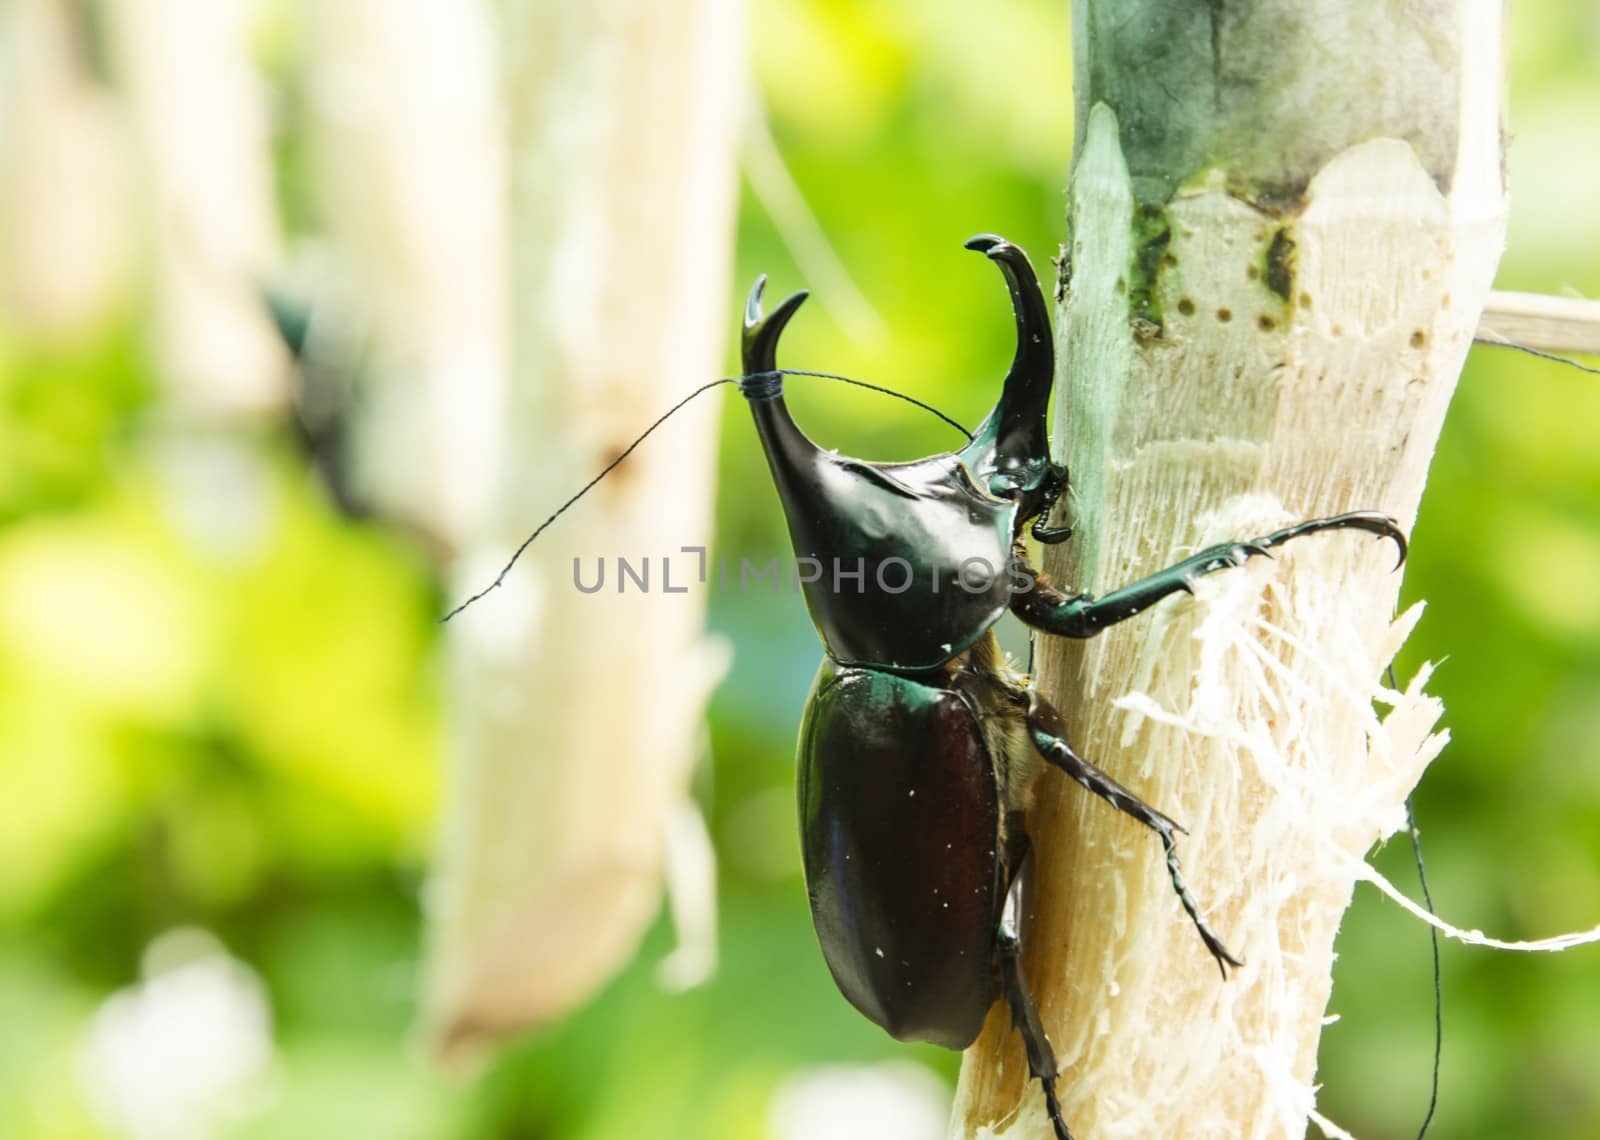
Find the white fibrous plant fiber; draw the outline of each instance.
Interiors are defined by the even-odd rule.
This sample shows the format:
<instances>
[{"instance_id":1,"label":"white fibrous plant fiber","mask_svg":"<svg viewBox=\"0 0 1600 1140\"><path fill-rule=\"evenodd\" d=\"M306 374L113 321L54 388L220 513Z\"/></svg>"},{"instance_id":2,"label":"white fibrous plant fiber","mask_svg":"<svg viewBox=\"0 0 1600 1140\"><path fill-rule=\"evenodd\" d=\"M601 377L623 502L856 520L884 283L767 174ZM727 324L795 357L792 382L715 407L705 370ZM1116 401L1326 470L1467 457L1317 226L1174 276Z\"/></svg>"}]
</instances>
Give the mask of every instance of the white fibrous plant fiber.
<instances>
[{"instance_id":1,"label":"white fibrous plant fiber","mask_svg":"<svg viewBox=\"0 0 1600 1140\"><path fill-rule=\"evenodd\" d=\"M1038 911L1065 915L1033 930L1036 978L1062 971L1068 982L1047 1022L1058 1057L1062 1105L1075 1133L1105 1140L1150 1136L1231 1137L1235 1121L1253 1121L1251 1136L1301 1136L1315 1104L1314 1051L1330 992L1333 937L1372 846L1405 825L1404 799L1448 739L1437 727L1442 705L1423 690L1432 668L1425 666L1398 692L1382 684L1383 671L1422 615L1420 604L1389 621L1370 600L1395 594L1395 546L1364 532L1337 532L1300 538L1266 558L1195 581L1193 598L1172 599L1081 648L1081 684L1090 699L1071 718L1075 748L1188 829L1178 842L1185 876L1207 920L1246 965L1224 982L1171 891L1158 843L1148 831L1075 788L1065 789L1053 819L1047 804L1034 838L1048 847L1062 833L1088 836L1066 882L1042 884ZM1295 520L1271 497L1245 494L1195 524L1193 547L1267 532ZM1042 1117L1029 1111L977 1136L1050 1136ZM1095 677L1131 678L1132 686L1113 693ZM1244 1109L1230 1101L1242 1095L1257 1101Z\"/></svg>"},{"instance_id":2,"label":"white fibrous plant fiber","mask_svg":"<svg viewBox=\"0 0 1600 1140\"><path fill-rule=\"evenodd\" d=\"M1382 683L1383 672L1423 614L1419 603L1379 629L1363 628L1361 605L1348 590L1329 589L1355 561L1357 578L1386 576L1394 565L1394 546L1357 532L1304 537L1283 550L1276 566L1264 560L1199 581L1190 615L1176 604L1157 616L1154 635L1137 639L1139 687L1110 702L1122 713L1117 745L1191 774L1178 819L1192 834L1180 847L1203 911L1247 964L1223 985L1197 945L1188 950L1205 968L1198 983L1208 997L1184 1015L1187 1027L1120 1022L1119 1033L1165 1035L1173 1048L1146 1052L1146 1061L1168 1070L1145 1087L1166 1091L1171 1103L1152 1112L1151 1121L1184 1119L1199 1105L1231 1095L1211 1060L1219 1049L1260 1070L1259 1085L1275 1103L1252 1115L1264 1135L1298 1135L1315 1102L1303 1025L1324 1015L1331 977L1331 935L1349 902L1369 850L1405 826L1404 800L1449 737L1437 727L1443 706L1424 689L1433 667L1425 664L1398 692ZM1256 534L1293 519L1254 496L1237 502L1201 527L1208 536ZM1182 922L1167 924L1166 936L1196 941ZM1207 1087L1197 1086L1188 1063L1198 1053ZM1128 1136L1144 1134L1134 1112L1121 1118ZM1138 740L1143 732L1162 736L1159 748ZM1292 572L1295 561L1315 562L1313 572ZM1127 966L1113 962L1109 977Z\"/></svg>"}]
</instances>

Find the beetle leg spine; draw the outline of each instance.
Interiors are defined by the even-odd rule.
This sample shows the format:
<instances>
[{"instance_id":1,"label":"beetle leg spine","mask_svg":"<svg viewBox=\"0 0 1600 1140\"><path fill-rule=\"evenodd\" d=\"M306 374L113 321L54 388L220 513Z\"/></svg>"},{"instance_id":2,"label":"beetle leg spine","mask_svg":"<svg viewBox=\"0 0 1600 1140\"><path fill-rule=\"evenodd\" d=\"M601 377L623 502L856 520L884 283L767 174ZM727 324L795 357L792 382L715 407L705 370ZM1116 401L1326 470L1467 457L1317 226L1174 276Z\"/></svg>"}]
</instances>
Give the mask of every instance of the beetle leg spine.
<instances>
[{"instance_id":1,"label":"beetle leg spine","mask_svg":"<svg viewBox=\"0 0 1600 1140\"><path fill-rule=\"evenodd\" d=\"M1013 1027L1023 1041L1031 1076L1038 1080L1044 1093L1048 1115L1058 1140L1072 1140L1061 1110L1056 1088L1058 1073L1055 1055L1020 967L1021 944L1016 914L1022 883L1020 876L1010 885L996 938L996 957Z\"/></svg>"},{"instance_id":2,"label":"beetle leg spine","mask_svg":"<svg viewBox=\"0 0 1600 1140\"><path fill-rule=\"evenodd\" d=\"M1155 831L1163 845L1169 877L1174 890L1206 947L1216 961L1224 979L1228 977L1228 966L1241 967L1245 964L1228 949L1205 920L1183 877L1176 849L1175 832L1180 830L1174 821L1149 805L1090 762L1075 753L1061 736L1059 716L1042 699L1036 697L1033 711L1029 719L1036 747L1042 756L1086 789L1103 799L1113 807Z\"/></svg>"}]
</instances>

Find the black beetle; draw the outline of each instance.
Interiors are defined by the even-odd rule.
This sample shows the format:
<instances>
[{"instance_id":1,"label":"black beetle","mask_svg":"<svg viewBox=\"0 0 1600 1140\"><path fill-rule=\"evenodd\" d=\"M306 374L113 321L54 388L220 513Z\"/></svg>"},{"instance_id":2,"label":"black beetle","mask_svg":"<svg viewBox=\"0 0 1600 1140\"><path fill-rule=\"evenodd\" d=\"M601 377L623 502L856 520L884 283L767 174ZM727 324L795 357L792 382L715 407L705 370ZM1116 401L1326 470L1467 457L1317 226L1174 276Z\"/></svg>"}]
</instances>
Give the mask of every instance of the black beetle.
<instances>
[{"instance_id":1,"label":"black beetle","mask_svg":"<svg viewBox=\"0 0 1600 1140\"><path fill-rule=\"evenodd\" d=\"M1067 469L1051 461L1045 416L1055 370L1051 331L1040 286L1023 251L1001 238L984 234L965 243L1001 267L1013 302L1018 348L995 408L962 450L907 463L873 464L820 449L799 430L786 407L775 354L778 337L807 294L798 292L763 317L761 278L750 292L744 319L742 392L750 404L799 559L810 560L804 598L827 653L810 692L798 742L798 785L804 868L817 935L832 975L848 1001L895 1037L963 1049L973 1042L993 1002L1005 998L1059 1140L1071 1140L1057 1100L1055 1059L1020 969L1019 898L1029 846L1027 813L1041 758L1155 832L1163 845L1173 888L1221 971L1241 964L1207 925L1182 880L1174 842L1177 825L1072 750L1062 717L1007 663L991 629L1008 609L1035 630L1082 639L1140 612L1211 572L1235 566L1301 535L1350 527L1394 540L1404 561L1407 540L1392 518L1371 511L1306 521L1257 539L1212 546L1159 573L1099 598L1060 591L1027 561L1025 530L1045 544L1064 541L1070 529L1048 525L1049 512L1067 488Z\"/></svg>"}]
</instances>

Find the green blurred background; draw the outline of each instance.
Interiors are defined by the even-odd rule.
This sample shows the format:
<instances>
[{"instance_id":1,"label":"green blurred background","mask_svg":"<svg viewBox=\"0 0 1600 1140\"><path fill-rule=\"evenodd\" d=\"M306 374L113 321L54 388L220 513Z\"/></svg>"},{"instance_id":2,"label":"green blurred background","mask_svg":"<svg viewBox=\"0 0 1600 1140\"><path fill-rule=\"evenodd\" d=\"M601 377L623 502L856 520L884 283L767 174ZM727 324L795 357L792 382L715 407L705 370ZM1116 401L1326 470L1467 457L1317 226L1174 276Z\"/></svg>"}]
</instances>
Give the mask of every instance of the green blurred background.
<instances>
[{"instance_id":1,"label":"green blurred background","mask_svg":"<svg viewBox=\"0 0 1600 1140\"><path fill-rule=\"evenodd\" d=\"M720 861L722 969L707 987L669 997L651 977L671 938L660 922L635 965L570 1022L507 1051L476 1084L437 1075L409 1042L419 958L419 900L440 788L439 587L422 552L381 526L345 520L307 470L288 430L264 436L238 490L269 506L270 527L225 546L198 541L172 506L172 472L150 445L158 384L145 350L147 313L137 296L93 337L52 346L0 321L0 1138L38 1140L119 1136L93 1074L107 1025L130 1009L107 998L138 981L145 948L166 930L203 927L252 973L222 973L189 995L247 1023L265 1000L272 1052L224 1135L490 1138L766 1137L772 1095L809 1066L909 1059L953 1081L958 1055L895 1045L834 993L809 928L792 819L792 739L818 649L804 614L713 595L712 625L732 639L737 663L711 706L713 768L700 785ZM1450 921L1516 939L1587 927L1600 920L1600 379L1502 350L1476 349L1463 376L1422 506L1403 598L1429 602L1400 670L1434 659L1452 742L1415 797L1436 901ZM1008 0L984 6L752 0L752 50L774 137L837 252L888 327L885 337L852 339L821 309L795 325L785 358L911 390L970 422L992 394L963 380L994 375L1008 353L1009 326L988 274L966 271L963 238L998 229L1044 261L1060 238L1071 125L1067 8L1054 0ZM1503 954L1444 943L1445 1048L1437 1137L1600 1137L1600 947L1550 957ZM1600 12L1581 0L1522 0L1510 10L1513 223L1499 287L1600 295ZM1364 1139L1412 1135L1425 1107L1433 1035L1428 937L1423 926L1363 889L1345 927L1320 1071L1322 1111ZM947 446L948 436L917 411L830 386L795 397L819 437L858 455L907 458ZM730 414L719 506L719 544L783 549L757 448ZM747 189L739 219L737 282L769 271L778 290L803 283L784 241ZM314 212L298 199L295 120L284 115L276 147L290 236L314 230ZM292 67L294 12L285 6L265 21L260 55L272 75ZM1410 853L1398 842L1376 858L1408 890Z\"/></svg>"}]
</instances>

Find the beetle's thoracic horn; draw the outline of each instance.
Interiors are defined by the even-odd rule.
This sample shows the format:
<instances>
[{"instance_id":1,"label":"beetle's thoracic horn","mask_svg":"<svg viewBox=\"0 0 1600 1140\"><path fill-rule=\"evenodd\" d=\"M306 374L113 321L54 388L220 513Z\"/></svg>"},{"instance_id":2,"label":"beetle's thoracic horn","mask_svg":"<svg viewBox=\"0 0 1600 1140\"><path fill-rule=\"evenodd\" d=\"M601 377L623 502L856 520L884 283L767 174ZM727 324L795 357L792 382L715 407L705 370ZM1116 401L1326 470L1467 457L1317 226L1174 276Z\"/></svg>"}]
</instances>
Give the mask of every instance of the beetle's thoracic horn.
<instances>
[{"instance_id":1,"label":"beetle's thoracic horn","mask_svg":"<svg viewBox=\"0 0 1600 1140\"><path fill-rule=\"evenodd\" d=\"M1049 444L1047 414L1054 373L1054 353L1051 328L1041 289L1024 251L1004 239L987 233L968 240L965 247L985 254L1002 269L1013 304L1018 345L998 403L961 454L980 483L988 483L993 493L1025 493L1039 488L1049 470Z\"/></svg>"},{"instance_id":2,"label":"beetle's thoracic horn","mask_svg":"<svg viewBox=\"0 0 1600 1140\"><path fill-rule=\"evenodd\" d=\"M1004 273L1013 303L1017 340L1014 359L1004 385L1001 406L1014 405L1017 412L1044 415L1054 368L1054 356L1050 325L1043 295L1030 263L1020 248L998 236L986 234L973 237L964 244L966 248L983 253L998 264Z\"/></svg>"}]
</instances>

